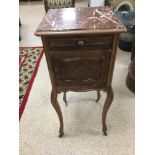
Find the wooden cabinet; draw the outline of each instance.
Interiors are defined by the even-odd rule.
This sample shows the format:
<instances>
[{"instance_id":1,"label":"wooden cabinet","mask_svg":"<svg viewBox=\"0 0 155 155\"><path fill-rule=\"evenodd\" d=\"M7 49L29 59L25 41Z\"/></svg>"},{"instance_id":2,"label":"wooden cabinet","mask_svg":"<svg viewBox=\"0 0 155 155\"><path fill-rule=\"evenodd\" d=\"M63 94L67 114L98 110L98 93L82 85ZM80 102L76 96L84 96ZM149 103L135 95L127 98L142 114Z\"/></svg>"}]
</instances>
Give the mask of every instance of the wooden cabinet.
<instances>
[{"instance_id":1,"label":"wooden cabinet","mask_svg":"<svg viewBox=\"0 0 155 155\"><path fill-rule=\"evenodd\" d=\"M62 137L64 133L63 128L63 119L62 115L61 110L57 101L57 94L62 92L73 91L85 91L94 90L103 91L107 92L107 98L104 105L103 110L102 119L103 131L105 135L107 135L106 130L106 115L109 108L112 102L113 98L113 92L111 84L115 60L116 52L120 32L125 32L126 30L122 23L115 17L113 11L108 7L92 7L90 8L76 8L54 9L49 10L35 33L36 36L41 36L43 44L48 67L52 85L51 102L57 113L60 121L60 125L59 136ZM73 17L68 18L65 16L73 14Z\"/></svg>"},{"instance_id":2,"label":"wooden cabinet","mask_svg":"<svg viewBox=\"0 0 155 155\"><path fill-rule=\"evenodd\" d=\"M55 75L55 80L57 84L57 89L58 87L59 91L68 90L68 86L69 86L69 90L75 90L75 84L77 89L79 85L80 86L79 90L82 90L83 87L84 91L88 86L88 84L92 84L94 89L103 89L105 86L107 79L108 72L111 52L112 52L113 34L109 34L107 35L97 36L91 37L93 36L89 36L89 38L86 36L70 37L66 38L60 37L55 39L50 37L45 38L45 41L49 43L49 49L50 49L49 53L52 65L52 69ZM92 89L91 85L89 89Z\"/></svg>"}]
</instances>

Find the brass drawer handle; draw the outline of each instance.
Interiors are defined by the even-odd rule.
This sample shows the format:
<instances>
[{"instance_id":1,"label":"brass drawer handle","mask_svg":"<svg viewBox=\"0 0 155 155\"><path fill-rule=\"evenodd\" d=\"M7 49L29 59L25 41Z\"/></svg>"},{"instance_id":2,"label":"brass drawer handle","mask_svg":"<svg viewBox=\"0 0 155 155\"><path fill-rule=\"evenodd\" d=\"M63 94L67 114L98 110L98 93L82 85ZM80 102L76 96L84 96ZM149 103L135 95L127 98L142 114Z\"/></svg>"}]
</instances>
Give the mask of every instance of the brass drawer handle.
<instances>
[{"instance_id":1,"label":"brass drawer handle","mask_svg":"<svg viewBox=\"0 0 155 155\"><path fill-rule=\"evenodd\" d=\"M84 46L84 41L78 41L78 45L80 46Z\"/></svg>"}]
</instances>

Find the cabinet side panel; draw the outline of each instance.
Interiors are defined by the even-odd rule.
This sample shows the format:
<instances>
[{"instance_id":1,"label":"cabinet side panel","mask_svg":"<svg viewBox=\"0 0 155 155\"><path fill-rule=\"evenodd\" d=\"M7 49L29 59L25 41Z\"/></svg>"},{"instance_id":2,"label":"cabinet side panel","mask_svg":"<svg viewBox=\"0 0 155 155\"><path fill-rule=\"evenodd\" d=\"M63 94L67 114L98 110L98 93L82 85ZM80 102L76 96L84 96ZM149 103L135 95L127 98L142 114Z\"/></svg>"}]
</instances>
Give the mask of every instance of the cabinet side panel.
<instances>
[{"instance_id":1,"label":"cabinet side panel","mask_svg":"<svg viewBox=\"0 0 155 155\"><path fill-rule=\"evenodd\" d=\"M52 64L49 53L49 52L48 37L41 36L43 37L41 37L43 44L43 46L45 53L46 60L48 68L49 73L52 86L52 90L53 89L57 88L55 86L55 82L54 73L52 68Z\"/></svg>"},{"instance_id":2,"label":"cabinet side panel","mask_svg":"<svg viewBox=\"0 0 155 155\"><path fill-rule=\"evenodd\" d=\"M110 64L108 76L107 88L108 90L111 86L113 74L114 67L116 58L116 54L118 45L119 39L120 34L119 33L115 33L114 36L113 44L111 57L110 60Z\"/></svg>"}]
</instances>

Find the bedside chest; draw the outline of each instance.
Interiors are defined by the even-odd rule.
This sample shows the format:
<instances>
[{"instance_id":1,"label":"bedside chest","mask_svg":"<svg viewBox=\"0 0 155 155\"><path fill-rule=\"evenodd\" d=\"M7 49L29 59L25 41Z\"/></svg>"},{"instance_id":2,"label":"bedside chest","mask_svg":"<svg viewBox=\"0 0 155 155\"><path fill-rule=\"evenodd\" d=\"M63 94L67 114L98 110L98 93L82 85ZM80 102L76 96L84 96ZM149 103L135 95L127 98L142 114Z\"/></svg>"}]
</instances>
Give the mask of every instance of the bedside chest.
<instances>
[{"instance_id":1,"label":"bedside chest","mask_svg":"<svg viewBox=\"0 0 155 155\"><path fill-rule=\"evenodd\" d=\"M92 90L103 91L107 93L107 97L103 108L102 119L103 133L107 135L106 119L106 115L109 108L112 102L113 98L113 92L111 84L115 60L117 45L118 45L119 35L122 32L126 32L126 28L124 26L109 7L96 7L84 8L74 8L52 9L49 10L39 26L35 33L36 36L41 36L45 53L47 63L52 86L51 98L51 102L58 115L60 123L59 137L62 137L64 135L63 126L63 118L62 114L57 98L58 93L70 91L74 91L78 92L83 91L88 91Z\"/></svg>"}]
</instances>

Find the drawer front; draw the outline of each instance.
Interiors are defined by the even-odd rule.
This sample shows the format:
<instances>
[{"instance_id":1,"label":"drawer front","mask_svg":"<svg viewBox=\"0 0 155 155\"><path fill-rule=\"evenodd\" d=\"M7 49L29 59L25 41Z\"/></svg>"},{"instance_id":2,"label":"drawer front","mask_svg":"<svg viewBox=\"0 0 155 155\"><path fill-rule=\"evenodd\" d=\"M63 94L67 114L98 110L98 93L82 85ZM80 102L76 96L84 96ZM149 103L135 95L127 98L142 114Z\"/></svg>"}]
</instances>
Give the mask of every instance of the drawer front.
<instances>
[{"instance_id":1,"label":"drawer front","mask_svg":"<svg viewBox=\"0 0 155 155\"><path fill-rule=\"evenodd\" d=\"M74 86L93 84L97 85L104 84L106 83L108 71L109 62L111 50L100 50L100 51L93 52L95 51L86 51L82 52L76 51L63 52L55 53L53 51L51 56L53 69L55 76L57 84L62 86L63 85L73 85L74 83Z\"/></svg>"},{"instance_id":2,"label":"drawer front","mask_svg":"<svg viewBox=\"0 0 155 155\"><path fill-rule=\"evenodd\" d=\"M104 36L94 37L86 37L70 38L53 38L49 37L48 40L49 40L49 44L50 48L59 47L75 46L77 47L92 46L100 45L104 46L108 46L112 47L113 39L113 34L105 34Z\"/></svg>"}]
</instances>

